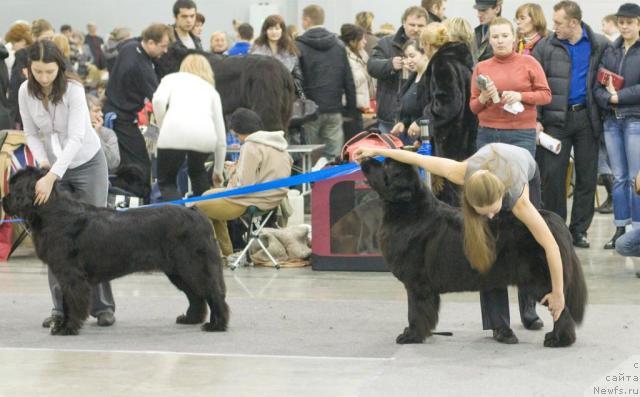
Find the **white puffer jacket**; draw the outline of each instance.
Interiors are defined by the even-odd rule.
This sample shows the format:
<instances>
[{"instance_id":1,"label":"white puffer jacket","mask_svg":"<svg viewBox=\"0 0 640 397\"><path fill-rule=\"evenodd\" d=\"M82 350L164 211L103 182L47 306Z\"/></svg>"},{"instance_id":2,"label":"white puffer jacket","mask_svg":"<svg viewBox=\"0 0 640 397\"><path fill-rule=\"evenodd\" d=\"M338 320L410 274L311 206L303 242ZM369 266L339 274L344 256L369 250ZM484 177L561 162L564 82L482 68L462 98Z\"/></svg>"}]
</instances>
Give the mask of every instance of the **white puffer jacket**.
<instances>
[{"instance_id":1,"label":"white puffer jacket","mask_svg":"<svg viewBox=\"0 0 640 397\"><path fill-rule=\"evenodd\" d=\"M167 149L190 150L205 153L215 153L215 173L222 173L226 149L226 133L220 96L212 84L193 74L184 72L178 72L167 75L163 78L153 97L153 108L160 130L158 141L158 148Z\"/></svg>"}]
</instances>

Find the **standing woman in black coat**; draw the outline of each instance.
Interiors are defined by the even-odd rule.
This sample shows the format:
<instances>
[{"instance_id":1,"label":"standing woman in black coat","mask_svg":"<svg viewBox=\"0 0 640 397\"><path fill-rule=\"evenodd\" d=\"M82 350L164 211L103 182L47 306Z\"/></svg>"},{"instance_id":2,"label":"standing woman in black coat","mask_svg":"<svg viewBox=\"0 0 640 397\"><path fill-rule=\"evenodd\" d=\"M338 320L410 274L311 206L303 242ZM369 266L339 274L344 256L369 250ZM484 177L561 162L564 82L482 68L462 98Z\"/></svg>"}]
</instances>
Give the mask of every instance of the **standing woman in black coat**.
<instances>
[{"instance_id":1,"label":"standing woman in black coat","mask_svg":"<svg viewBox=\"0 0 640 397\"><path fill-rule=\"evenodd\" d=\"M470 157L475 151L478 120L469 107L471 78L473 67L473 58L470 46L472 31L469 23L460 18L452 18L451 26L458 30L451 35L447 24L437 23L430 23L420 36L421 45L430 61L424 76L425 90L424 117L430 120L431 131L434 147L434 155L460 161ZM439 199L453 206L459 206L458 188L446 180L441 191L435 190ZM455 41L451 38L465 37L464 30L468 41Z\"/></svg>"},{"instance_id":2,"label":"standing woman in black coat","mask_svg":"<svg viewBox=\"0 0 640 397\"><path fill-rule=\"evenodd\" d=\"M430 120L431 129L435 144L435 154L441 157L445 157L456 160L462 160L467 158L475 152L475 142L477 130L477 119L469 107L471 78L473 67L473 57L469 45L465 42L451 40L448 26L441 23L430 23L422 33L420 38L421 44L430 60L424 77L426 86L424 116ZM468 27L469 34L471 29L467 22L462 20Z\"/></svg>"}]
</instances>

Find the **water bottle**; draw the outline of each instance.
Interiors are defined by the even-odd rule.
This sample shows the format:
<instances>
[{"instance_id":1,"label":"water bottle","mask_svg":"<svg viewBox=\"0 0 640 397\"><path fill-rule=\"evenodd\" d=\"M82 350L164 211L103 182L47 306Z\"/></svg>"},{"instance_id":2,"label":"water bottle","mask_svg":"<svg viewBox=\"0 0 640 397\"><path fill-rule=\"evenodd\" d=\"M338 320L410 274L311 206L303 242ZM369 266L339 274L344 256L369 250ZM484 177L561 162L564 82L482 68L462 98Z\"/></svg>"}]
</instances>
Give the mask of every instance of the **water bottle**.
<instances>
[{"instance_id":1,"label":"water bottle","mask_svg":"<svg viewBox=\"0 0 640 397\"><path fill-rule=\"evenodd\" d=\"M423 155L430 156L432 155L432 148L430 132L430 123L428 119L423 119L418 121L418 125L420 128L420 137L421 145L416 153ZM420 177L429 188L431 185L431 177L430 173L426 172L421 167L419 170Z\"/></svg>"}]
</instances>

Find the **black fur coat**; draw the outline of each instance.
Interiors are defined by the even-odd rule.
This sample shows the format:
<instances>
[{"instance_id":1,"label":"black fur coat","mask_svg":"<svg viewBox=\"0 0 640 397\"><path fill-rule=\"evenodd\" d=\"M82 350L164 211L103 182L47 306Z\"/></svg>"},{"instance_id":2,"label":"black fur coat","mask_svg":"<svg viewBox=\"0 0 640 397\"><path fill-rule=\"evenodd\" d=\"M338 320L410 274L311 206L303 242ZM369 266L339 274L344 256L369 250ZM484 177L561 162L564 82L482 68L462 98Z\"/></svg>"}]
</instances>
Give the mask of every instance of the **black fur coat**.
<instances>
[{"instance_id":1,"label":"black fur coat","mask_svg":"<svg viewBox=\"0 0 640 397\"><path fill-rule=\"evenodd\" d=\"M471 77L474 64L472 55L467 45L459 42L446 43L438 50L430 61L424 76L426 86L424 116L431 120L431 132L434 139L434 155L457 160L463 160L474 154L476 147L475 143L477 132L477 118L471 111L469 107Z\"/></svg>"}]
</instances>

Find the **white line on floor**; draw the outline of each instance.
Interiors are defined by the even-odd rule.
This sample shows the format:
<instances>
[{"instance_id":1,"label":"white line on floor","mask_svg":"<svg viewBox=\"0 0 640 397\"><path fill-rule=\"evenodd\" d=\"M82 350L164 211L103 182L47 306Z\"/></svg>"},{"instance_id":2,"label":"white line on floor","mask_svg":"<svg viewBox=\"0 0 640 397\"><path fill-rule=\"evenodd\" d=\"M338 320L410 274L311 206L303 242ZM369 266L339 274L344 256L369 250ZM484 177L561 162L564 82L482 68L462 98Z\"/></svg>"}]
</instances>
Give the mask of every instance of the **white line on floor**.
<instances>
[{"instance_id":1,"label":"white line on floor","mask_svg":"<svg viewBox=\"0 0 640 397\"><path fill-rule=\"evenodd\" d=\"M54 352L77 353L109 353L132 354L167 355L182 355L208 357L254 358L288 359L311 360L360 361L394 361L394 357L385 358L365 357L342 357L320 356L306 356L284 355L238 354L210 353L179 352L167 351L141 351L129 350L73 349L36 348L24 348L0 347L0 352L9 351L31 351Z\"/></svg>"}]
</instances>

